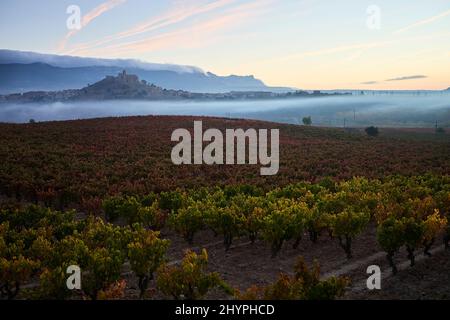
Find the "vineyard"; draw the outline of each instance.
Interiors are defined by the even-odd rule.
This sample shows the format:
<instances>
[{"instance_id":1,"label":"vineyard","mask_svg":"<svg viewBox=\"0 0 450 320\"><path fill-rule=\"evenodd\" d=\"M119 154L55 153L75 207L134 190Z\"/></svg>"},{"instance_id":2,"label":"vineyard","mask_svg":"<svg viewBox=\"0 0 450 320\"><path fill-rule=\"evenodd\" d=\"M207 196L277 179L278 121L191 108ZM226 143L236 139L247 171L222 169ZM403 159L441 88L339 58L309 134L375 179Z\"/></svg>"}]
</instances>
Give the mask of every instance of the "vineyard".
<instances>
[{"instance_id":1,"label":"vineyard","mask_svg":"<svg viewBox=\"0 0 450 320\"><path fill-rule=\"evenodd\" d=\"M352 259L352 244L358 241L359 235L373 223L376 229L376 240L385 253L394 275L397 271L395 257L404 247L412 267L420 249L427 256L435 241L443 241L447 249L450 238L450 177L425 176L414 178L392 177L384 181L359 178L336 183L326 180L318 184L298 183L264 193L261 189L248 186L165 192L142 197L126 196L105 199L103 203L105 220L92 216L77 221L74 211L60 212L32 205L19 209L3 209L0 215L0 285L2 294L10 299L20 296L27 297L63 299L74 293L66 289L65 271L69 265L79 265L83 271L83 286L78 296L92 299L124 297L127 283L122 277L126 265L131 270L141 297L146 297L153 282L158 294L176 299L198 299L204 297L213 288L221 288L225 294L247 299L330 299L342 295L349 282L347 278L337 277L321 280L318 264L310 271L302 259L295 265L295 275L282 274L278 280L265 287L251 286L244 292L234 289L223 280L218 272L208 272L208 255L206 249L198 254L189 250L179 266L169 263L167 253L170 241L162 238L160 232L176 231L189 245L194 244L196 234L206 230L223 239L224 250L228 252L235 238L248 237L251 246L260 240L267 248L267 254L274 258L288 244L300 254L299 245L302 240L316 243L323 234L339 244L346 259ZM21 291L21 287L30 282L39 284L34 288Z\"/></svg>"},{"instance_id":2,"label":"vineyard","mask_svg":"<svg viewBox=\"0 0 450 320\"><path fill-rule=\"evenodd\" d=\"M376 139L338 129L309 128L281 125L280 173L273 177L259 177L259 167L243 166L206 166L176 167L170 163L170 134L172 129L192 125L190 117L137 117L135 118L90 120L21 125L1 125L0 163L0 294L5 299L191 299L213 298L230 299L335 299L355 295L354 285L363 278L366 266L375 263L390 271L394 279L407 272L428 263L436 264L436 257L444 266L450 258L447 252L434 254L441 247L448 249L450 240L450 143L447 137L434 138L427 132L408 140L409 132L387 133ZM211 127L277 127L272 123L208 118L203 121ZM82 289L70 291L66 286L66 268L76 264L82 269ZM348 266L370 258L371 262L356 271ZM403 272L403 259L408 261L409 267ZM347 272L335 272L346 268Z\"/></svg>"},{"instance_id":3,"label":"vineyard","mask_svg":"<svg viewBox=\"0 0 450 320\"><path fill-rule=\"evenodd\" d=\"M174 143L170 142L172 131L178 128L193 128L194 117L134 117L26 124L0 124L0 193L8 197L53 207L60 210L68 207L83 211L100 210L102 198L119 194L140 195L182 188L190 189L205 186L249 184L261 187L267 191L272 188L302 181L317 182L326 177L336 180L350 179L355 176L363 176L369 178L382 178L391 174L411 176L428 173L445 174L450 173L450 137L446 134L439 136L425 132L409 132L382 130L381 136L375 139L368 137L363 133L349 133L342 129L320 128L278 124L257 121L210 118L194 119L203 121L204 129L217 128L223 132L227 128L280 129L280 170L276 176L261 177L257 166L239 165L235 166L217 165L176 166L171 163L170 153Z\"/></svg>"}]
</instances>

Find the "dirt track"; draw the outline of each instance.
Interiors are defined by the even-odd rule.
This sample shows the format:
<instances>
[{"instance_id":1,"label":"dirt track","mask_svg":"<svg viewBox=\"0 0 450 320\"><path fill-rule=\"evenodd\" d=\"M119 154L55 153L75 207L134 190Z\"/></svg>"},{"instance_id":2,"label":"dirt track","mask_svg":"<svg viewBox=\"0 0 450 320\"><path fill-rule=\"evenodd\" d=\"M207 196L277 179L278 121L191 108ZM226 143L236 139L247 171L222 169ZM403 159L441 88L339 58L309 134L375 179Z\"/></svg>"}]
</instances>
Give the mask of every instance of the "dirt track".
<instances>
[{"instance_id":1,"label":"dirt track","mask_svg":"<svg viewBox=\"0 0 450 320\"><path fill-rule=\"evenodd\" d=\"M347 260L336 239L331 239L325 234L320 237L318 243L314 244L305 236L297 250L292 248L292 242L286 243L278 256L272 260L268 244L261 241L252 244L245 238L237 239L229 251L225 252L220 237L215 237L209 232L205 231L197 234L192 249L197 250L204 247L208 250L210 271L218 271L230 285L238 289L243 290L253 285L265 285L275 280L280 272L291 273L297 258L301 255L310 266L315 259L320 263L323 277L338 275L348 276L352 279L352 283L343 299L450 299L450 252L444 251L440 241L433 247L434 253L431 258L423 257L422 252L417 252L417 265L413 268L409 267L405 251L401 251L396 257L399 268L399 275L391 276L389 267L384 254L376 242L375 229L372 225L366 232L359 236L354 243L353 252L353 259ZM382 290L376 291L370 291L366 289L365 282L368 276L366 273L367 267L374 264L380 266L382 271ZM190 247L182 239L173 233L167 233L163 236L171 239L172 243L169 253L169 260L173 263L177 263L182 257L182 252ZM129 288L127 293L130 297L137 296L135 280L128 278ZM207 298L227 299L228 297L219 292L213 292ZM164 298L158 295L153 298Z\"/></svg>"}]
</instances>

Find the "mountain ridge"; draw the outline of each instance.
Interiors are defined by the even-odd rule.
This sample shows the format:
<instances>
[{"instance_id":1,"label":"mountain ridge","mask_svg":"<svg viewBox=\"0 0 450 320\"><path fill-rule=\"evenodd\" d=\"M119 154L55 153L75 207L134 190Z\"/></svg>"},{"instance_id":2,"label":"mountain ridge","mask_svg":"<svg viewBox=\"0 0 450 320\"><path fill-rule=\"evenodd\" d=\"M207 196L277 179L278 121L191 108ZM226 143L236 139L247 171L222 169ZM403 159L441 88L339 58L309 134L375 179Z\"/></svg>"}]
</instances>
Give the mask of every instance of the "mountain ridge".
<instances>
[{"instance_id":1,"label":"mountain ridge","mask_svg":"<svg viewBox=\"0 0 450 320\"><path fill-rule=\"evenodd\" d=\"M0 94L31 91L51 91L71 89L80 89L87 85L101 80L108 75L116 74L123 70L136 75L140 78L161 87L174 90L183 90L201 93L223 93L233 91L279 91L284 92L291 91L291 88L282 88L265 86L264 82L251 75L247 76L230 75L226 76L220 76L210 72L205 72L201 69L196 67L170 64L157 64L128 59L103 59L65 56L51 55L9 50L0 50Z\"/></svg>"},{"instance_id":2,"label":"mountain ridge","mask_svg":"<svg viewBox=\"0 0 450 320\"><path fill-rule=\"evenodd\" d=\"M202 69L197 67L186 65L151 63L135 59L115 59L95 58L66 55L48 54L29 51L24 51L4 49L0 49L0 64L10 64L17 63L21 64L40 63L48 64L57 67L65 68L76 67L103 66L109 67L114 66L123 68L138 68L146 70L164 70L173 71L181 73L205 73Z\"/></svg>"}]
</instances>

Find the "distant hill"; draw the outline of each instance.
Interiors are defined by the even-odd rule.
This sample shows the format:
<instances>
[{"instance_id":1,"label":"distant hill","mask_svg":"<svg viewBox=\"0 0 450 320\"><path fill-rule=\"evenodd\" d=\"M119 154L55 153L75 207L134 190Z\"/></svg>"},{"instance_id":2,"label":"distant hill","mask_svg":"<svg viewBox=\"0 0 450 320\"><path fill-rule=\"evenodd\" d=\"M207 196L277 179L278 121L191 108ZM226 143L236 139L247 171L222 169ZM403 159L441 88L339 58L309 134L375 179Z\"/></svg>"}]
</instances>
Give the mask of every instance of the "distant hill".
<instances>
[{"instance_id":1,"label":"distant hill","mask_svg":"<svg viewBox=\"0 0 450 320\"><path fill-rule=\"evenodd\" d=\"M101 80L93 84L80 89L73 89L50 91L31 91L23 93L18 93L6 95L0 95L0 102L13 103L27 103L32 102L36 103L74 101L92 101L115 100L174 100L190 98L193 99L198 96L205 97L201 94L197 93L190 93L186 91L166 89L148 83L144 80L140 80L137 75L130 75L124 70L116 76L108 76Z\"/></svg>"},{"instance_id":2,"label":"distant hill","mask_svg":"<svg viewBox=\"0 0 450 320\"><path fill-rule=\"evenodd\" d=\"M152 84L148 84L145 80L139 80L138 76L134 75L128 75L125 70L115 76L108 76L104 79L94 84L79 90L76 90L77 94L74 96L74 100L92 100L135 99L150 99L154 100L175 99L181 99L189 97L190 93L182 90L168 90Z\"/></svg>"},{"instance_id":3,"label":"distant hill","mask_svg":"<svg viewBox=\"0 0 450 320\"><path fill-rule=\"evenodd\" d=\"M144 80L140 80L138 76L129 74L124 69L115 76L108 75L103 79L93 84L90 84L80 89L72 89L45 91L46 90L36 90L0 95L0 103L43 103L85 101L129 100L182 100L186 99L197 100L244 100L267 99L282 99L303 97L332 96L318 92L310 93L303 91L299 91L284 93L276 93L265 91L235 91L224 93L199 93L182 90L166 89ZM45 71L46 65L37 63L33 66L38 70L43 67Z\"/></svg>"},{"instance_id":4,"label":"distant hill","mask_svg":"<svg viewBox=\"0 0 450 320\"><path fill-rule=\"evenodd\" d=\"M101 59L41 54L36 53L7 50L0 50L0 94L31 91L53 91L69 89L80 89L89 84L97 82L109 75L114 75L125 69L128 73L137 75L141 79L167 89L182 90L193 92L203 92L218 93L234 91L289 91L291 88L275 88L266 86L262 81L250 76L219 76L196 67L167 64L159 64L147 63L135 60L107 59Z\"/></svg>"}]
</instances>

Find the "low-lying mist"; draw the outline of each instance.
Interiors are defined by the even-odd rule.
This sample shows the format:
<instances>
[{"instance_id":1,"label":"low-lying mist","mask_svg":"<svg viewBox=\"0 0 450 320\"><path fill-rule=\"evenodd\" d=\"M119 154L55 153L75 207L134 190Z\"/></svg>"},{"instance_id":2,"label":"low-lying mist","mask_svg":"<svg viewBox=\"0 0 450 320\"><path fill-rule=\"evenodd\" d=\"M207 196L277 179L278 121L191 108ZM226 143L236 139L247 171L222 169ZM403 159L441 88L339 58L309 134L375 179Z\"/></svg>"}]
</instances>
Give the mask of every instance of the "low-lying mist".
<instances>
[{"instance_id":1,"label":"low-lying mist","mask_svg":"<svg viewBox=\"0 0 450 320\"><path fill-rule=\"evenodd\" d=\"M380 96L341 96L270 100L238 101L117 101L62 103L40 104L0 104L0 122L26 123L31 119L39 121L66 120L116 116L148 115L188 115L233 117L257 119L288 123L301 123L303 117L308 116L312 117L313 124L327 126L365 126L369 125L409 127L433 127L438 120L438 126L450 127L450 95L418 96L394 95Z\"/></svg>"}]
</instances>

